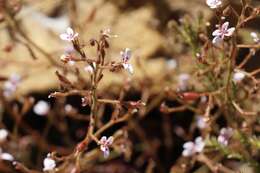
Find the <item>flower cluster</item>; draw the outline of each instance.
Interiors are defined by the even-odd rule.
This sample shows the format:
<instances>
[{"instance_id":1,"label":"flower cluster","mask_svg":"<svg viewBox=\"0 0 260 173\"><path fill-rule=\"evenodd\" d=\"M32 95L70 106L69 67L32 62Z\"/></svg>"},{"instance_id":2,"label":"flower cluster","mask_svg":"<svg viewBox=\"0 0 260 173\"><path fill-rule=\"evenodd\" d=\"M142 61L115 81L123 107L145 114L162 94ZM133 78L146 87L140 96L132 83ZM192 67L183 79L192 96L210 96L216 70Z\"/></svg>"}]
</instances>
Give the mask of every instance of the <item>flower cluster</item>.
<instances>
[{"instance_id":1,"label":"flower cluster","mask_svg":"<svg viewBox=\"0 0 260 173\"><path fill-rule=\"evenodd\" d=\"M205 144L204 139L203 141L202 137L197 137L195 140L195 142L190 141L185 143L184 143L183 147L184 149L182 153L182 155L186 157L194 155L194 154L202 152L204 148Z\"/></svg>"}]
</instances>

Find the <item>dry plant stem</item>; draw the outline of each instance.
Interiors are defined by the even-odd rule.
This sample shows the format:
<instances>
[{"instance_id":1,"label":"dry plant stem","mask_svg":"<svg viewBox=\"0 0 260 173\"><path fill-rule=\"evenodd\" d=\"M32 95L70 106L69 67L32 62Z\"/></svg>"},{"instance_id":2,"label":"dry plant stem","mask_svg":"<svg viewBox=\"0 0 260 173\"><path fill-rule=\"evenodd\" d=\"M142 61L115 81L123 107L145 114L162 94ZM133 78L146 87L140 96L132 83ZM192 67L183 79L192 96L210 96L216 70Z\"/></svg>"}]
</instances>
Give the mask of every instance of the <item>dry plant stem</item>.
<instances>
[{"instance_id":1,"label":"dry plant stem","mask_svg":"<svg viewBox=\"0 0 260 173\"><path fill-rule=\"evenodd\" d=\"M242 115L257 115L257 112L246 112L241 109L238 104L233 101L232 102L233 106L235 107L238 112Z\"/></svg>"},{"instance_id":2,"label":"dry plant stem","mask_svg":"<svg viewBox=\"0 0 260 173\"><path fill-rule=\"evenodd\" d=\"M46 143L45 139L35 130L33 129L23 121L20 121L19 126L19 127L23 129L29 134L30 134L36 143L41 149L46 151L50 151L54 150L64 154L70 153L70 151L68 149L61 147L56 146ZM7 109L6 109L9 114L10 114L12 118L16 120L19 117L21 117L21 115L14 111L13 110L10 105L9 106L7 102L4 102L4 104ZM4 100L3 98L2 100Z\"/></svg>"},{"instance_id":3,"label":"dry plant stem","mask_svg":"<svg viewBox=\"0 0 260 173\"><path fill-rule=\"evenodd\" d=\"M231 79L233 68L233 64L234 66L235 59L237 55L237 51L236 42L234 38L232 41L232 48L229 62L228 63L228 74L226 84L226 99L227 103L229 103L231 99L229 96L230 96L230 89Z\"/></svg>"},{"instance_id":4,"label":"dry plant stem","mask_svg":"<svg viewBox=\"0 0 260 173\"><path fill-rule=\"evenodd\" d=\"M250 51L243 60L237 67L239 69L241 69L250 59L251 57L252 59L253 53L254 52Z\"/></svg>"},{"instance_id":5,"label":"dry plant stem","mask_svg":"<svg viewBox=\"0 0 260 173\"><path fill-rule=\"evenodd\" d=\"M252 48L259 49L260 48L260 44L252 44L254 45L246 44L238 44L237 47L240 48Z\"/></svg>"},{"instance_id":6,"label":"dry plant stem","mask_svg":"<svg viewBox=\"0 0 260 173\"><path fill-rule=\"evenodd\" d=\"M165 97L165 94L163 93L159 95L155 98L145 107L145 111L142 116L143 118L148 114L157 106L162 102Z\"/></svg>"},{"instance_id":7,"label":"dry plant stem","mask_svg":"<svg viewBox=\"0 0 260 173\"><path fill-rule=\"evenodd\" d=\"M64 93L60 92L55 92L50 95L52 97L58 97L56 98L60 97L64 97L76 95L85 96L89 94L89 91L81 90L71 90Z\"/></svg>"},{"instance_id":8,"label":"dry plant stem","mask_svg":"<svg viewBox=\"0 0 260 173\"><path fill-rule=\"evenodd\" d=\"M99 103L103 103L114 104L120 104L120 101L119 100L115 100L103 99L99 99L97 100Z\"/></svg>"},{"instance_id":9,"label":"dry plant stem","mask_svg":"<svg viewBox=\"0 0 260 173\"><path fill-rule=\"evenodd\" d=\"M31 170L26 167L25 168L25 164L24 166L23 164L18 162L14 162L14 164L16 171L20 172L21 173L42 173L40 172L35 170Z\"/></svg>"},{"instance_id":10,"label":"dry plant stem","mask_svg":"<svg viewBox=\"0 0 260 173\"><path fill-rule=\"evenodd\" d=\"M249 75L253 76L258 75L256 74L260 73L260 68L255 70L249 73L251 74Z\"/></svg>"},{"instance_id":11,"label":"dry plant stem","mask_svg":"<svg viewBox=\"0 0 260 173\"><path fill-rule=\"evenodd\" d=\"M155 163L151 158L148 163L148 166L146 168L145 173L153 173L154 172L154 168L156 164Z\"/></svg>"},{"instance_id":12,"label":"dry plant stem","mask_svg":"<svg viewBox=\"0 0 260 173\"><path fill-rule=\"evenodd\" d=\"M166 112L167 114L177 112L181 112L186 110L187 108L187 106L185 105L181 105L183 106L176 107L166 108Z\"/></svg>"},{"instance_id":13,"label":"dry plant stem","mask_svg":"<svg viewBox=\"0 0 260 173\"><path fill-rule=\"evenodd\" d=\"M115 124L123 122L128 120L133 114L129 113L125 114L123 117L116 119L112 119L98 130L99 131L95 132L94 136L98 137L106 130L111 127Z\"/></svg>"},{"instance_id":14,"label":"dry plant stem","mask_svg":"<svg viewBox=\"0 0 260 173\"><path fill-rule=\"evenodd\" d=\"M92 103L91 108L90 119L88 131L86 136L84 140L86 143L89 139L90 141L91 134L92 136L94 131L95 125L96 108L97 106L97 97L96 93L97 85L96 77L98 70L98 65L97 67L94 71L91 83L92 83L91 98L91 105Z\"/></svg>"},{"instance_id":15,"label":"dry plant stem","mask_svg":"<svg viewBox=\"0 0 260 173\"><path fill-rule=\"evenodd\" d=\"M212 105L213 105L213 99L211 95L210 94L208 104L206 108L206 110L204 116L207 118L209 118Z\"/></svg>"},{"instance_id":16,"label":"dry plant stem","mask_svg":"<svg viewBox=\"0 0 260 173\"><path fill-rule=\"evenodd\" d=\"M226 167L221 164L217 164L210 160L207 156L203 154L198 154L200 155L197 155L196 159L200 162L204 163L213 173L218 173L219 171L223 173L235 173L237 172L233 171L230 169Z\"/></svg>"}]
</instances>

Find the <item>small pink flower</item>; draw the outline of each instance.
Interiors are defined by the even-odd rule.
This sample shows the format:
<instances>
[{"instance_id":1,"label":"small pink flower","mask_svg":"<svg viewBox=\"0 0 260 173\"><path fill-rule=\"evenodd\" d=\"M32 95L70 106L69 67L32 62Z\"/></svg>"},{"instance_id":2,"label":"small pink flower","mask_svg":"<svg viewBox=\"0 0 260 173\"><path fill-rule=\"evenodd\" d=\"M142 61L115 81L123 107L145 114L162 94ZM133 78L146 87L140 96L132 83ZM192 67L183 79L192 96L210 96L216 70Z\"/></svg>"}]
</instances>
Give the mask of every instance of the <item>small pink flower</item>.
<instances>
[{"instance_id":1,"label":"small pink flower","mask_svg":"<svg viewBox=\"0 0 260 173\"><path fill-rule=\"evenodd\" d=\"M221 7L222 1L220 0L207 0L206 2L209 7L213 9L218 8L220 5Z\"/></svg>"},{"instance_id":2,"label":"small pink flower","mask_svg":"<svg viewBox=\"0 0 260 173\"><path fill-rule=\"evenodd\" d=\"M131 59L132 54L131 50L128 48L124 49L126 50L120 52L121 55L123 68L129 72L131 74L133 74L134 70L133 71L133 66L130 64L129 63L130 57Z\"/></svg>"},{"instance_id":3,"label":"small pink flower","mask_svg":"<svg viewBox=\"0 0 260 173\"><path fill-rule=\"evenodd\" d=\"M73 29L69 27L66 29L66 33L64 33L60 34L60 38L65 41L73 41L77 36L78 38L78 33L74 33Z\"/></svg>"},{"instance_id":4,"label":"small pink flower","mask_svg":"<svg viewBox=\"0 0 260 173\"><path fill-rule=\"evenodd\" d=\"M195 140L195 142L190 141L185 143L184 143L183 147L184 149L182 153L183 156L188 157L194 155L194 154L202 152L204 148L205 144L205 143L202 138L203 137L197 137Z\"/></svg>"},{"instance_id":5,"label":"small pink flower","mask_svg":"<svg viewBox=\"0 0 260 173\"><path fill-rule=\"evenodd\" d=\"M217 139L220 144L227 146L229 141L233 134L233 129L229 127L227 128L223 128L220 130L220 134Z\"/></svg>"},{"instance_id":6,"label":"small pink flower","mask_svg":"<svg viewBox=\"0 0 260 173\"><path fill-rule=\"evenodd\" d=\"M221 42L221 40L222 42L225 36L227 37L230 37L234 32L235 31L235 27L228 28L229 24L229 22L225 22L221 27L220 25L220 28L215 30L212 34L214 37L213 41L212 39L213 44L217 44Z\"/></svg>"},{"instance_id":7,"label":"small pink flower","mask_svg":"<svg viewBox=\"0 0 260 173\"><path fill-rule=\"evenodd\" d=\"M109 148L112 144L114 139L111 135L108 139L106 138L108 137L104 136L100 139L99 143L100 147L100 149L103 153L104 154L104 158L107 158L109 156L110 152Z\"/></svg>"}]
</instances>

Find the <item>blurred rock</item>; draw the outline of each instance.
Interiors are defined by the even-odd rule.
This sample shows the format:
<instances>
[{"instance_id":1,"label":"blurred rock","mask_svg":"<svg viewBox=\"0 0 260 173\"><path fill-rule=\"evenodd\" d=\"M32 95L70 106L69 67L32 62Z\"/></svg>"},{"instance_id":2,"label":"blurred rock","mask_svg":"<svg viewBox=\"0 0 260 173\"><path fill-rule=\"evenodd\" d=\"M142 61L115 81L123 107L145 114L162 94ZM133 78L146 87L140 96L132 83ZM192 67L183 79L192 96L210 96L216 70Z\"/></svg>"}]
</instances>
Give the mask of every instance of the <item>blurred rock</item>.
<instances>
[{"instance_id":1,"label":"blurred rock","mask_svg":"<svg viewBox=\"0 0 260 173\"><path fill-rule=\"evenodd\" d=\"M82 24L82 28L75 29L80 33L80 38L86 42L93 37L97 37L101 29L110 28L114 34L118 34L118 38L111 39L111 49L109 50L108 57L112 57L116 60L120 61L120 56L119 52L126 47L132 49L135 57L146 58L150 56L162 46L164 40L162 36L155 30L148 25L149 22L153 17L154 12L152 8L148 8L146 7L124 13L120 13L118 9L114 4L100 0L94 1L78 1L78 11L79 17L74 19L79 23ZM0 66L2 69L0 73L2 75L8 76L13 73L18 73L23 76L23 81L17 92L23 94L33 92L39 92L48 90L58 87L58 81L54 73L58 68L54 66L38 51L34 49L33 50L38 59L33 60L27 48L21 44L14 44L11 51L0 51ZM52 5L56 7L61 7L66 8L60 4L52 3L34 2L30 8L30 4L23 8L17 17L21 22L24 30L29 37L43 50L51 54L55 62L60 63L59 60L60 55L64 53L64 49L70 45L59 39L59 34L56 30L61 30L60 26L58 29L52 28L53 23L55 23L56 18L44 17L44 14L49 14L52 8L47 7ZM2 29L0 33L1 38L0 43L0 49L4 50L7 45L13 43L7 31ZM110 83L117 79L116 74L109 74L106 81ZM94 55L95 50L87 45L86 50L88 56ZM89 16L93 15L93 19L89 20ZM64 18L67 14L62 14ZM2 28L7 24L3 24ZM118 81L122 81L121 77ZM63 29L65 30L66 23Z\"/></svg>"}]
</instances>

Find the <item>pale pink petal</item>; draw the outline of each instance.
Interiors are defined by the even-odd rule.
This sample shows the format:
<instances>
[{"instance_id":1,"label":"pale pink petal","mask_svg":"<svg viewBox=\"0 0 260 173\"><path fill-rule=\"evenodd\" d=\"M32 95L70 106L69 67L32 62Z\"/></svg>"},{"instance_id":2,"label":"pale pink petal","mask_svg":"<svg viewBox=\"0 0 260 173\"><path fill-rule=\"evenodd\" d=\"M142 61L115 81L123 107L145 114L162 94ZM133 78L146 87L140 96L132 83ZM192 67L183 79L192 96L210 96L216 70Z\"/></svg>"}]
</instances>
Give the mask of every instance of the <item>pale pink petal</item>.
<instances>
[{"instance_id":1,"label":"pale pink petal","mask_svg":"<svg viewBox=\"0 0 260 173\"><path fill-rule=\"evenodd\" d=\"M224 136L220 135L220 137L219 135L217 139L219 143L226 146L228 143L228 142Z\"/></svg>"},{"instance_id":2,"label":"pale pink petal","mask_svg":"<svg viewBox=\"0 0 260 173\"><path fill-rule=\"evenodd\" d=\"M188 149L189 148L190 149L194 147L194 143L190 141L191 142L188 142L184 143L183 148Z\"/></svg>"},{"instance_id":3,"label":"pale pink petal","mask_svg":"<svg viewBox=\"0 0 260 173\"><path fill-rule=\"evenodd\" d=\"M68 35L64 33L62 34L60 34L60 38L63 40L68 41L69 39Z\"/></svg>"},{"instance_id":4,"label":"pale pink petal","mask_svg":"<svg viewBox=\"0 0 260 173\"><path fill-rule=\"evenodd\" d=\"M230 36L234 33L235 29L233 26L232 28L228 29L226 34L224 35L226 36Z\"/></svg>"},{"instance_id":5,"label":"pale pink petal","mask_svg":"<svg viewBox=\"0 0 260 173\"><path fill-rule=\"evenodd\" d=\"M110 152L109 148L105 148L107 149L104 151L103 150L104 158L108 158L109 154L110 156Z\"/></svg>"},{"instance_id":6,"label":"pale pink petal","mask_svg":"<svg viewBox=\"0 0 260 173\"><path fill-rule=\"evenodd\" d=\"M108 137L104 136L100 139L100 142L101 144L106 142L107 138Z\"/></svg>"},{"instance_id":7,"label":"pale pink petal","mask_svg":"<svg viewBox=\"0 0 260 173\"><path fill-rule=\"evenodd\" d=\"M74 34L74 38L78 37L78 35L80 34L76 33Z\"/></svg>"},{"instance_id":8,"label":"pale pink petal","mask_svg":"<svg viewBox=\"0 0 260 173\"><path fill-rule=\"evenodd\" d=\"M230 22L225 22L221 27L222 30L225 31L228 29L229 23Z\"/></svg>"},{"instance_id":9,"label":"pale pink petal","mask_svg":"<svg viewBox=\"0 0 260 173\"><path fill-rule=\"evenodd\" d=\"M222 42L223 40L221 37L217 36L213 38L212 43L214 44L218 44Z\"/></svg>"},{"instance_id":10,"label":"pale pink petal","mask_svg":"<svg viewBox=\"0 0 260 173\"><path fill-rule=\"evenodd\" d=\"M222 35L221 30L218 29L216 30L211 34L214 36L218 36Z\"/></svg>"},{"instance_id":11,"label":"pale pink petal","mask_svg":"<svg viewBox=\"0 0 260 173\"><path fill-rule=\"evenodd\" d=\"M124 68L125 69L131 74L133 74L134 71L132 65L127 63L124 63L122 64Z\"/></svg>"},{"instance_id":12,"label":"pale pink petal","mask_svg":"<svg viewBox=\"0 0 260 173\"><path fill-rule=\"evenodd\" d=\"M107 145L112 145L114 139L111 135L107 140Z\"/></svg>"},{"instance_id":13,"label":"pale pink petal","mask_svg":"<svg viewBox=\"0 0 260 173\"><path fill-rule=\"evenodd\" d=\"M103 145L101 145L100 148L101 151L105 152L106 151L108 147Z\"/></svg>"},{"instance_id":14,"label":"pale pink petal","mask_svg":"<svg viewBox=\"0 0 260 173\"><path fill-rule=\"evenodd\" d=\"M183 150L182 154L184 157L188 157L192 155L193 153L193 151L188 149L184 149L186 150Z\"/></svg>"},{"instance_id":15,"label":"pale pink petal","mask_svg":"<svg viewBox=\"0 0 260 173\"><path fill-rule=\"evenodd\" d=\"M195 140L195 142L196 144L202 142L203 141L202 137L197 137Z\"/></svg>"},{"instance_id":16,"label":"pale pink petal","mask_svg":"<svg viewBox=\"0 0 260 173\"><path fill-rule=\"evenodd\" d=\"M7 153L2 153L0 156L0 157L2 160L13 161L14 159L14 158L11 154Z\"/></svg>"}]
</instances>

